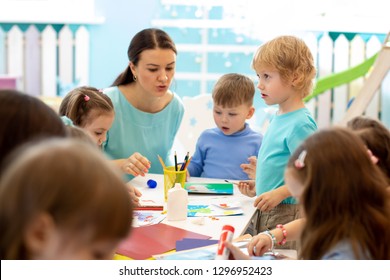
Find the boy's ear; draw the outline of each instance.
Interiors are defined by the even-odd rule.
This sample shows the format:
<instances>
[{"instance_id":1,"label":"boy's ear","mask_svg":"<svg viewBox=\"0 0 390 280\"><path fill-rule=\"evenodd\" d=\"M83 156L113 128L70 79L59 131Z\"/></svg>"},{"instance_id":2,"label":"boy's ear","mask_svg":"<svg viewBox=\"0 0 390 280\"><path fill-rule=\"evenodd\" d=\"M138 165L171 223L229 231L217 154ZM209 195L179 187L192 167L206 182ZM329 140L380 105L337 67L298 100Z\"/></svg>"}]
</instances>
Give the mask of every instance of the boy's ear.
<instances>
[{"instance_id":1,"label":"boy's ear","mask_svg":"<svg viewBox=\"0 0 390 280\"><path fill-rule=\"evenodd\" d=\"M30 256L39 256L42 251L46 247L45 245L48 241L53 230L55 225L53 219L48 213L42 213L36 216L31 223L27 226L26 231L24 236L26 248Z\"/></svg>"},{"instance_id":2,"label":"boy's ear","mask_svg":"<svg viewBox=\"0 0 390 280\"><path fill-rule=\"evenodd\" d=\"M301 83L304 78L303 75L302 75L295 73L294 72L292 79L292 81L291 82L293 87L295 87L300 83Z\"/></svg>"},{"instance_id":3,"label":"boy's ear","mask_svg":"<svg viewBox=\"0 0 390 280\"><path fill-rule=\"evenodd\" d=\"M253 116L255 112L255 108L252 106L251 106L247 115L246 119L249 119Z\"/></svg>"}]
</instances>

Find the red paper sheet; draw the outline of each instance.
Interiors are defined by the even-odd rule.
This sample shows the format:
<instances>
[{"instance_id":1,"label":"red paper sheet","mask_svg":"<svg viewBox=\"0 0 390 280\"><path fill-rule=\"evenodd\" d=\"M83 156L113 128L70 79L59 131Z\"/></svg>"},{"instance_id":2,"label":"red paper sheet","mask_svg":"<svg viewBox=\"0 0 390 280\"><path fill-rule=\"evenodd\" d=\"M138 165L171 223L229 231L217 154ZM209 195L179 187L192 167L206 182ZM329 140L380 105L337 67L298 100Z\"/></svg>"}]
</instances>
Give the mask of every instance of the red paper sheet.
<instances>
[{"instance_id":1,"label":"red paper sheet","mask_svg":"<svg viewBox=\"0 0 390 280\"><path fill-rule=\"evenodd\" d=\"M176 241L186 238L209 239L211 237L168 225L160 223L154 225L139 227L132 229L130 236L120 244L116 252L118 254L120 254L136 260L143 260L157 254L161 254L169 251L175 249Z\"/></svg>"}]
</instances>

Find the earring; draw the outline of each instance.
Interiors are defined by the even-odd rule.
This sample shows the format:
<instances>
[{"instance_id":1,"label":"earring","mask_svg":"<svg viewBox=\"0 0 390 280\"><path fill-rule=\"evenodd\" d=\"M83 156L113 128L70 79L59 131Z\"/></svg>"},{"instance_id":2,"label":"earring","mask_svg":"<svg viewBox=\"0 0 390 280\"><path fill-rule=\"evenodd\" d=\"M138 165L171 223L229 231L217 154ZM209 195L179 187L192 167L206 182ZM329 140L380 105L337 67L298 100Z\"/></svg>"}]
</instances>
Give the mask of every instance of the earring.
<instances>
[{"instance_id":1,"label":"earring","mask_svg":"<svg viewBox=\"0 0 390 280\"><path fill-rule=\"evenodd\" d=\"M137 78L134 74L133 76L133 79L136 83L137 79Z\"/></svg>"}]
</instances>

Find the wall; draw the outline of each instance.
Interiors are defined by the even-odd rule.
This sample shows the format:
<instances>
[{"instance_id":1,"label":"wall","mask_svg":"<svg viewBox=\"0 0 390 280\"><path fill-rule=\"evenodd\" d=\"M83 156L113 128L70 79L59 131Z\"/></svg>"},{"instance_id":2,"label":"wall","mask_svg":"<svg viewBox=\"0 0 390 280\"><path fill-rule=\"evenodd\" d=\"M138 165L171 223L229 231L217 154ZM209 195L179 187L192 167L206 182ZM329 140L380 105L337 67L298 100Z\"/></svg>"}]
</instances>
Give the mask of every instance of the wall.
<instances>
[{"instance_id":1,"label":"wall","mask_svg":"<svg viewBox=\"0 0 390 280\"><path fill-rule=\"evenodd\" d=\"M110 85L119 73L123 71L128 63L127 50L131 38L140 30L146 28L151 27L150 23L154 13L158 7L158 0L137 1L135 0L95 0L95 12L97 16L103 16L105 19L104 24L89 26L90 34L90 84L98 88L106 87Z\"/></svg>"}]
</instances>

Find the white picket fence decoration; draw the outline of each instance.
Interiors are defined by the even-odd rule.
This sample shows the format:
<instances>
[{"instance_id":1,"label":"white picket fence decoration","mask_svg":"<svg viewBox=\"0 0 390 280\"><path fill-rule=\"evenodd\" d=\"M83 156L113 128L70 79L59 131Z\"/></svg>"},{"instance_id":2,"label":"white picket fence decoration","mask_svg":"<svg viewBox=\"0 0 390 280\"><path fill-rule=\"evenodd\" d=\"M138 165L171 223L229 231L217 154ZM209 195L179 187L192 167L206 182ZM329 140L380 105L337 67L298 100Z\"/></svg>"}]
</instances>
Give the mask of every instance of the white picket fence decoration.
<instances>
[{"instance_id":1,"label":"white picket fence decoration","mask_svg":"<svg viewBox=\"0 0 390 280\"><path fill-rule=\"evenodd\" d=\"M335 41L334 48L334 67L333 69L335 73L343 71L349 68L349 43L347 39L343 34ZM333 100L333 121L336 122L340 121L343 119L348 103L349 98L348 93L348 86L349 85L345 84L334 89Z\"/></svg>"},{"instance_id":2,"label":"white picket fence decoration","mask_svg":"<svg viewBox=\"0 0 390 280\"><path fill-rule=\"evenodd\" d=\"M379 89L374 96L366 111L366 115L375 118L377 118L380 111L381 111L381 107L380 100L381 92ZM380 48L381 50L382 42L380 42L376 36L372 36L366 45L366 49L367 57L372 57L370 56L374 55Z\"/></svg>"},{"instance_id":3,"label":"white picket fence decoration","mask_svg":"<svg viewBox=\"0 0 390 280\"><path fill-rule=\"evenodd\" d=\"M5 59L0 59L0 75L6 75L18 78L18 88L30 94L38 96L56 97L62 95L71 89L79 85L88 85L89 81L89 34L85 26L81 25L74 33L68 25L64 25L58 33L52 25L47 25L40 33L35 25L30 25L24 33L18 25L14 25L7 33L0 29L0 57Z\"/></svg>"},{"instance_id":4,"label":"white picket fence decoration","mask_svg":"<svg viewBox=\"0 0 390 280\"><path fill-rule=\"evenodd\" d=\"M52 97L57 96L57 43L57 36L56 32L52 26L48 25L43 31L41 36L42 62L41 78L40 78L42 85L42 95Z\"/></svg>"},{"instance_id":5,"label":"white picket fence decoration","mask_svg":"<svg viewBox=\"0 0 390 280\"><path fill-rule=\"evenodd\" d=\"M23 37L23 33L17 25L14 25L10 30L7 35L7 44L8 46L6 54L7 60L6 66L7 72L6 74L17 77L24 77L24 53L23 48L24 42ZM19 86L24 89L24 79L19 80Z\"/></svg>"},{"instance_id":6,"label":"white picket fence decoration","mask_svg":"<svg viewBox=\"0 0 390 280\"><path fill-rule=\"evenodd\" d=\"M331 38L330 38L328 34L324 34L321 39L318 49L318 72L320 77L328 75L332 73L332 55L333 45L332 47L333 42ZM317 102L317 123L319 127L328 127L331 123L331 104L332 106L331 97L331 90L328 90L319 96Z\"/></svg>"}]
</instances>

